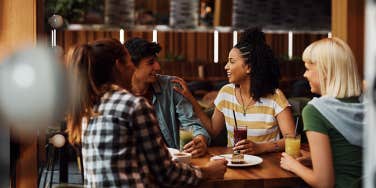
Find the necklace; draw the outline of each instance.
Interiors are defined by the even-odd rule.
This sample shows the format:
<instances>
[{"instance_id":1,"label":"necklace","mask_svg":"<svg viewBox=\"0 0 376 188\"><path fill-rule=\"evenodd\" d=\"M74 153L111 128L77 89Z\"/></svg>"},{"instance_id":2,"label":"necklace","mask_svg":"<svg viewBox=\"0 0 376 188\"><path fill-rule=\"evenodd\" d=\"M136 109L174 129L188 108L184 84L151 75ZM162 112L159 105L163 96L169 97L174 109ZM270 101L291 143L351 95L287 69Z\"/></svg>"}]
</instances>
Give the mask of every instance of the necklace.
<instances>
[{"instance_id":1,"label":"necklace","mask_svg":"<svg viewBox=\"0 0 376 188\"><path fill-rule=\"evenodd\" d=\"M240 86L239 88L240 97L242 104L243 116L247 115L246 114L246 112L248 108L252 102L252 99L250 100L246 106L245 105L242 95ZM236 92L235 93L236 95Z\"/></svg>"}]
</instances>

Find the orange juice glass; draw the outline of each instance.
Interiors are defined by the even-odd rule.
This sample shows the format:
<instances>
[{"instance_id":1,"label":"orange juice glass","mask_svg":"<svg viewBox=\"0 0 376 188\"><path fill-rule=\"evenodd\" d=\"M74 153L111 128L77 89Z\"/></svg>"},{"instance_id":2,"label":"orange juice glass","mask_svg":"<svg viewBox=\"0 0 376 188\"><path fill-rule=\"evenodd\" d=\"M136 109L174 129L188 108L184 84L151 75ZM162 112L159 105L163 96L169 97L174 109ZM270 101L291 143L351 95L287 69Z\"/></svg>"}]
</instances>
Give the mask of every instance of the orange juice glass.
<instances>
[{"instance_id":1,"label":"orange juice glass","mask_svg":"<svg viewBox=\"0 0 376 188\"><path fill-rule=\"evenodd\" d=\"M299 157L300 155L301 135L296 135L288 134L286 135L285 136L285 152L291 156L295 158Z\"/></svg>"}]
</instances>

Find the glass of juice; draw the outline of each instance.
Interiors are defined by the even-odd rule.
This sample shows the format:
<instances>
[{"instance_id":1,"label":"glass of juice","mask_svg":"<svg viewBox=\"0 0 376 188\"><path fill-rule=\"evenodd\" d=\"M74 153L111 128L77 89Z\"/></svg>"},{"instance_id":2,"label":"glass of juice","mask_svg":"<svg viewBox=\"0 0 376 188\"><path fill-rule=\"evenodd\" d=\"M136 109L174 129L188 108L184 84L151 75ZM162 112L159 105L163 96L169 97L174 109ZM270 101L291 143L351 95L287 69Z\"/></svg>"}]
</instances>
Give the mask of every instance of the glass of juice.
<instances>
[{"instance_id":1,"label":"glass of juice","mask_svg":"<svg viewBox=\"0 0 376 188\"><path fill-rule=\"evenodd\" d=\"M237 126L237 130L235 126L234 128L234 145L238 142L244 139L247 139L247 127L245 126Z\"/></svg>"},{"instance_id":2,"label":"glass of juice","mask_svg":"<svg viewBox=\"0 0 376 188\"><path fill-rule=\"evenodd\" d=\"M180 151L183 151L183 147L193 139L193 134L192 127L180 127L179 135L180 137Z\"/></svg>"},{"instance_id":3,"label":"glass of juice","mask_svg":"<svg viewBox=\"0 0 376 188\"><path fill-rule=\"evenodd\" d=\"M300 149L301 137L300 135L290 134L286 134L285 137L285 152L291 156L295 158L299 157L300 155Z\"/></svg>"}]
</instances>

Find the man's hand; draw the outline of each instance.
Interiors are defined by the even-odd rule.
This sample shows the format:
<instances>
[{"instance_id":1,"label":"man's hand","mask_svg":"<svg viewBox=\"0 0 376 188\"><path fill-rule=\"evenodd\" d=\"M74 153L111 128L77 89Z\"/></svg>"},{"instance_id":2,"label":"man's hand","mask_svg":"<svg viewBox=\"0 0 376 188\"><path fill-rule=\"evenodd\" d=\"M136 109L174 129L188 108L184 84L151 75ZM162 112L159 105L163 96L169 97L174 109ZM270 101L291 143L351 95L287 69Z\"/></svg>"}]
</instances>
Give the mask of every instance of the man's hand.
<instances>
[{"instance_id":1,"label":"man's hand","mask_svg":"<svg viewBox=\"0 0 376 188\"><path fill-rule=\"evenodd\" d=\"M183 148L184 152L187 152L192 154L192 157L199 157L205 155L207 150L207 142L204 136L202 135L197 135L193 140L186 144Z\"/></svg>"}]
</instances>

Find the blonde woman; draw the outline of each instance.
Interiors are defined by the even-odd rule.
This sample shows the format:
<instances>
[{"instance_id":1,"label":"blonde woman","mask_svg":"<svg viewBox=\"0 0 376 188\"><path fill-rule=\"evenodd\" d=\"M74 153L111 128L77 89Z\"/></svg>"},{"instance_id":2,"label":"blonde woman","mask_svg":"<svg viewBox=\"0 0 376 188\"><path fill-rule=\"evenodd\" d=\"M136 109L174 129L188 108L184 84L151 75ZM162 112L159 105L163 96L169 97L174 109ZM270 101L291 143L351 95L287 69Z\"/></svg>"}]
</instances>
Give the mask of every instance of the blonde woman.
<instances>
[{"instance_id":1,"label":"blonde woman","mask_svg":"<svg viewBox=\"0 0 376 188\"><path fill-rule=\"evenodd\" d=\"M311 187L361 187L362 161L362 131L363 125L364 107L359 98L361 94L361 82L357 70L353 53L347 44L338 38L327 38L315 42L308 46L303 53L303 60L305 64L306 70L304 77L308 79L312 92L323 96L312 99L303 110L304 129L308 139L310 148L312 164L312 169L305 167L298 161L285 153L282 154L281 163L281 167L295 173L308 183Z\"/></svg>"}]
</instances>

